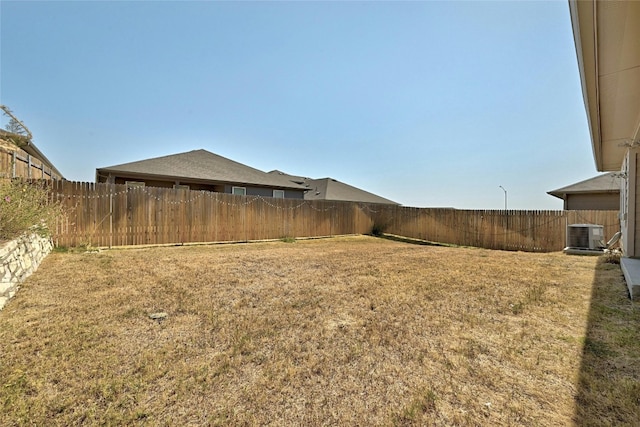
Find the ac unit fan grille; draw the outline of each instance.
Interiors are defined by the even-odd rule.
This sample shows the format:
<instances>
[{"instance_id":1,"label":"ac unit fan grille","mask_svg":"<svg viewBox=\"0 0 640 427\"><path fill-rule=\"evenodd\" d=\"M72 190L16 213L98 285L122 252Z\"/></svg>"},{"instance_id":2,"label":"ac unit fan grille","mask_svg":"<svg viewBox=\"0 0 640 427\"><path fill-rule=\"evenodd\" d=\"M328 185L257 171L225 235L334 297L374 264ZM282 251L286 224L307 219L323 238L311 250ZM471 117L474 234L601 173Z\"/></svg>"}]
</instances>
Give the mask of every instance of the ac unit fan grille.
<instances>
[{"instance_id":1,"label":"ac unit fan grille","mask_svg":"<svg viewBox=\"0 0 640 427\"><path fill-rule=\"evenodd\" d=\"M569 239L568 246L578 248L589 248L589 228L585 227L572 227L569 234Z\"/></svg>"},{"instance_id":2,"label":"ac unit fan grille","mask_svg":"<svg viewBox=\"0 0 640 427\"><path fill-rule=\"evenodd\" d=\"M567 243L569 248L590 249L599 249L605 247L603 232L603 226L599 225L592 225L588 224L582 225L576 224L568 226L567 233Z\"/></svg>"}]
</instances>

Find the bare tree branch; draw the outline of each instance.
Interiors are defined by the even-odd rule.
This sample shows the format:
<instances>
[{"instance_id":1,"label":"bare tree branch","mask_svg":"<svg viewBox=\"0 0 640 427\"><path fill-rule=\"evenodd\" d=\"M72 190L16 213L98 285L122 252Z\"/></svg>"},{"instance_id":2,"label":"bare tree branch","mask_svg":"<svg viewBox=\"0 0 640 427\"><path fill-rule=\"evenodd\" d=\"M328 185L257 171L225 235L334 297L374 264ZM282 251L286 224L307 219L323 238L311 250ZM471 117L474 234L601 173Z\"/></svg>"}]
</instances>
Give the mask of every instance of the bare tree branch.
<instances>
[{"instance_id":1,"label":"bare tree branch","mask_svg":"<svg viewBox=\"0 0 640 427\"><path fill-rule=\"evenodd\" d=\"M32 140L32 135L30 131L23 122L13 115L12 111L8 107L4 105L0 105L0 109L4 112L4 114L10 118L10 122L7 126L7 131L25 137L29 140Z\"/></svg>"}]
</instances>

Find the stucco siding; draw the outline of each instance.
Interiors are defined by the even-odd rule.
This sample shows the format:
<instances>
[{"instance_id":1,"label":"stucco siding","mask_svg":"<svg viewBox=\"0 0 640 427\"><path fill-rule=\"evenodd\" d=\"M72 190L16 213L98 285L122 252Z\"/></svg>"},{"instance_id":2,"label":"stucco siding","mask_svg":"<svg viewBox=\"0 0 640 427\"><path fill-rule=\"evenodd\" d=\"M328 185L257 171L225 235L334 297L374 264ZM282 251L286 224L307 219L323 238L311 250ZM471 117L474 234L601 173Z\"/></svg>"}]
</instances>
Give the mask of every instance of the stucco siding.
<instances>
[{"instance_id":1,"label":"stucco siding","mask_svg":"<svg viewBox=\"0 0 640 427\"><path fill-rule=\"evenodd\" d=\"M285 198L292 199L304 199L304 191L286 190L285 191Z\"/></svg>"},{"instance_id":2,"label":"stucco siding","mask_svg":"<svg viewBox=\"0 0 640 427\"><path fill-rule=\"evenodd\" d=\"M620 225L622 234L621 239L621 245L623 252L626 256L630 256L630 238L633 233L629 226L630 219L629 214L630 184L630 171L629 167L630 161L630 157L629 150L627 150L621 168L621 174L623 178L620 195L621 202L619 215L620 221Z\"/></svg>"},{"instance_id":3,"label":"stucco siding","mask_svg":"<svg viewBox=\"0 0 640 427\"><path fill-rule=\"evenodd\" d=\"M633 231L633 236L628 236L633 240L634 244L627 255L631 257L640 257L637 248L640 248L640 220L639 216L640 212L640 197L638 197L638 192L640 189L640 179L638 158L638 154L637 150L630 150L629 174L628 179L634 184L630 186L628 196L629 209L628 216L633 219L633 224L628 224Z\"/></svg>"},{"instance_id":4,"label":"stucco siding","mask_svg":"<svg viewBox=\"0 0 640 427\"><path fill-rule=\"evenodd\" d=\"M224 193L232 193L232 187L244 187L246 190L246 195L250 196L273 197L273 189L271 188L257 187L237 185L232 186L227 184L224 189ZM303 199L304 195L304 191L285 190L285 198L290 199Z\"/></svg>"},{"instance_id":5,"label":"stucco siding","mask_svg":"<svg viewBox=\"0 0 640 427\"><path fill-rule=\"evenodd\" d=\"M195 183L183 181L161 180L153 180L137 177L126 177L122 176L114 177L113 176L108 178L100 176L98 182L109 182L117 184L126 184L127 181L133 181L144 182L146 187L173 188L174 184L188 185L191 190L221 191L223 186L199 183Z\"/></svg>"},{"instance_id":6,"label":"stucco siding","mask_svg":"<svg viewBox=\"0 0 640 427\"><path fill-rule=\"evenodd\" d=\"M619 210L620 206L620 200L619 193L603 193L599 194L566 194L566 202L565 209L570 210Z\"/></svg>"},{"instance_id":7,"label":"stucco siding","mask_svg":"<svg viewBox=\"0 0 640 427\"><path fill-rule=\"evenodd\" d=\"M234 185L224 184L210 184L181 179L180 180L162 179L150 179L143 177L118 175L120 176L111 176L107 177L102 175L98 175L98 182L109 182L117 184L124 184L128 181L135 181L144 182L146 187L151 187L172 188L175 184L188 185L191 190L203 190L231 194L233 186L240 187L245 187L247 196L252 196L273 197L273 188L249 186L238 184ZM304 191L289 190L285 190L285 198L292 199L304 199Z\"/></svg>"}]
</instances>

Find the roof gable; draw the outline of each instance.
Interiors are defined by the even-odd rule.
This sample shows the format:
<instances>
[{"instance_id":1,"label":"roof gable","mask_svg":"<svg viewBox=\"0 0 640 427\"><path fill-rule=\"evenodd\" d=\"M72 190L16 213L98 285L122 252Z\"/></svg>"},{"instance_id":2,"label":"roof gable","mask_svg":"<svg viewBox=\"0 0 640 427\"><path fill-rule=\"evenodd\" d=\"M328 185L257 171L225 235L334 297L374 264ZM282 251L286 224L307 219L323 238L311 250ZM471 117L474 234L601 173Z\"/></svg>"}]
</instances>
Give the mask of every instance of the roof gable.
<instances>
[{"instance_id":1,"label":"roof gable","mask_svg":"<svg viewBox=\"0 0 640 427\"><path fill-rule=\"evenodd\" d=\"M622 177L617 173L610 172L585 180L554 190L547 192L551 195L563 199L565 194L588 193L612 193L619 192L622 184Z\"/></svg>"},{"instance_id":2,"label":"roof gable","mask_svg":"<svg viewBox=\"0 0 640 427\"><path fill-rule=\"evenodd\" d=\"M367 203L390 204L398 204L398 203L366 191L331 178L314 179L290 175L280 171L275 170L268 173L284 176L294 182L303 182L309 191L305 193L305 200L325 200L350 201Z\"/></svg>"},{"instance_id":3,"label":"roof gable","mask_svg":"<svg viewBox=\"0 0 640 427\"><path fill-rule=\"evenodd\" d=\"M341 182L331 178L325 178L313 180L311 181L319 187L324 189L325 199L330 200L337 200L352 201L370 203L393 204L399 204L395 202L366 191ZM315 193L311 192L313 197Z\"/></svg>"},{"instance_id":4,"label":"roof gable","mask_svg":"<svg viewBox=\"0 0 640 427\"><path fill-rule=\"evenodd\" d=\"M303 190L305 187L277 175L272 175L205 150L201 149L187 152L116 165L96 169L99 174L132 174L219 182L224 183L244 184Z\"/></svg>"}]
</instances>

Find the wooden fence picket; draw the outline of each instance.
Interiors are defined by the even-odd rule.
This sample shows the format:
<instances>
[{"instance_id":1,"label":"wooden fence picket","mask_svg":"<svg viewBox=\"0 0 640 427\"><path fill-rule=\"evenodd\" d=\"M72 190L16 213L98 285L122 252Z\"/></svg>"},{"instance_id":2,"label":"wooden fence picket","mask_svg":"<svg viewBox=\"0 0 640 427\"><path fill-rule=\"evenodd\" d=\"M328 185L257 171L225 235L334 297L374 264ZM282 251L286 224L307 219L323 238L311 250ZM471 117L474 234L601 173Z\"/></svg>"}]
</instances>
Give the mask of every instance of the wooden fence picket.
<instances>
[{"instance_id":1,"label":"wooden fence picket","mask_svg":"<svg viewBox=\"0 0 640 427\"><path fill-rule=\"evenodd\" d=\"M584 223L600 224L604 226L605 238L609 238L620 229L618 211L563 211L463 210L439 208L421 208L336 201L312 201L244 196L179 189L142 187L127 189L125 185L82 183L63 181L49 181L53 200L59 202L63 207L65 214L59 221L54 231L55 242L62 246L75 246L85 244L102 247L129 245L164 244L221 241L245 241L291 237L308 237L370 233L375 226L390 234L440 243L508 250L542 252L562 250L565 245L567 224Z\"/></svg>"}]
</instances>

